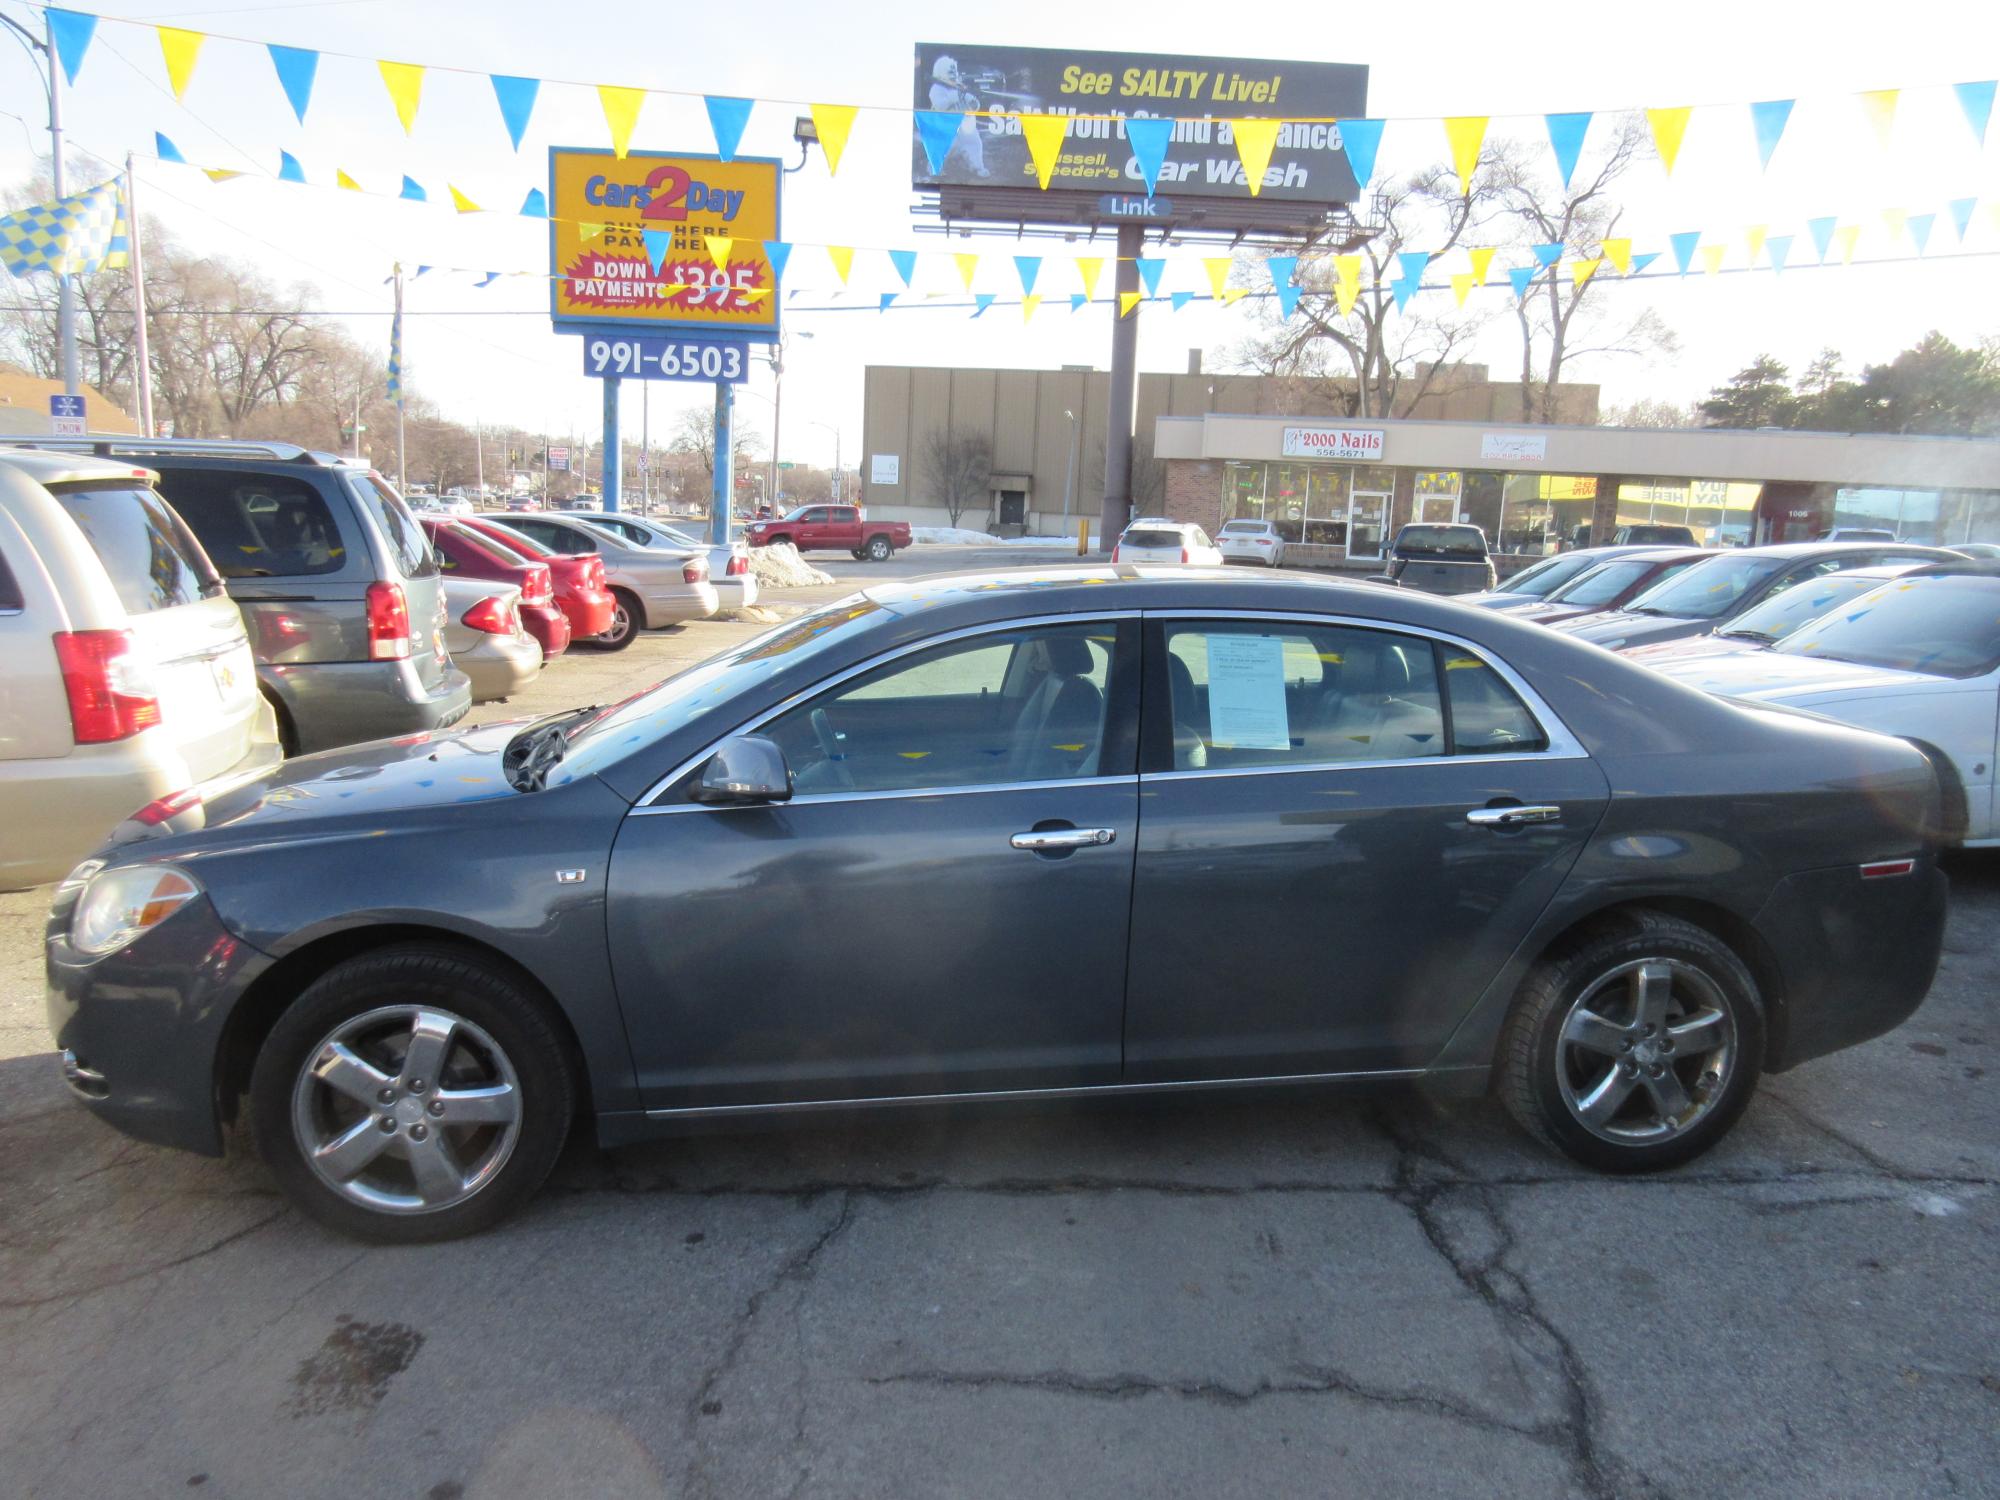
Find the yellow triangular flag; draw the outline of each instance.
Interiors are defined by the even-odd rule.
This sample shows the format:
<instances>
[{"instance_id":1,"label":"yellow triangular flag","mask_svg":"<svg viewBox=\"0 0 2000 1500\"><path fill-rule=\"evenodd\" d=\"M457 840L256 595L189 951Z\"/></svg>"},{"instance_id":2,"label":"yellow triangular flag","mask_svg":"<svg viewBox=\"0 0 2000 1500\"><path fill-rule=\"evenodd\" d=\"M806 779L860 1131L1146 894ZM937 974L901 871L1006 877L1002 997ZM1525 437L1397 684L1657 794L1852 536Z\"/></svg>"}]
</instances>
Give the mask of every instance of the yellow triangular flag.
<instances>
[{"instance_id":1,"label":"yellow triangular flag","mask_svg":"<svg viewBox=\"0 0 2000 1500\"><path fill-rule=\"evenodd\" d=\"M1453 161L1463 194L1469 195L1472 181L1489 122L1488 116L1446 118L1443 122Z\"/></svg>"},{"instance_id":2,"label":"yellow triangular flag","mask_svg":"<svg viewBox=\"0 0 2000 1500\"><path fill-rule=\"evenodd\" d=\"M745 299L753 302L770 295L773 289L769 287L743 287L736 289L737 294Z\"/></svg>"},{"instance_id":3,"label":"yellow triangular flag","mask_svg":"<svg viewBox=\"0 0 2000 1500\"><path fill-rule=\"evenodd\" d=\"M705 246L713 262L719 270L727 267L733 244L733 237L721 237L709 236L704 239Z\"/></svg>"},{"instance_id":4,"label":"yellow triangular flag","mask_svg":"<svg viewBox=\"0 0 2000 1500\"><path fill-rule=\"evenodd\" d=\"M577 228L580 241L587 242L601 237L605 231L605 224L598 222L577 221Z\"/></svg>"},{"instance_id":5,"label":"yellow triangular flag","mask_svg":"<svg viewBox=\"0 0 2000 1500\"><path fill-rule=\"evenodd\" d=\"M1496 252L1493 247L1471 248L1469 254L1472 275L1477 285L1484 285L1488 278L1491 263ZM1341 258L1345 259L1352 258L1355 262L1355 274L1358 278L1359 256Z\"/></svg>"},{"instance_id":6,"label":"yellow triangular flag","mask_svg":"<svg viewBox=\"0 0 2000 1500\"><path fill-rule=\"evenodd\" d=\"M1610 260L1621 275L1630 274L1632 262L1631 257L1632 241L1628 236L1600 241L1600 247L1603 257Z\"/></svg>"},{"instance_id":7,"label":"yellow triangular flag","mask_svg":"<svg viewBox=\"0 0 2000 1500\"><path fill-rule=\"evenodd\" d=\"M462 214L482 211L478 205L454 185L448 184L448 188L456 211Z\"/></svg>"},{"instance_id":8,"label":"yellow triangular flag","mask_svg":"<svg viewBox=\"0 0 2000 1500\"><path fill-rule=\"evenodd\" d=\"M1908 216L1907 211L1901 208L1890 208L1883 211L1881 216L1883 223L1892 242L1900 240L1907 226Z\"/></svg>"},{"instance_id":9,"label":"yellow triangular flag","mask_svg":"<svg viewBox=\"0 0 2000 1500\"><path fill-rule=\"evenodd\" d=\"M1230 305L1248 294L1248 288L1240 286L1229 286L1224 288L1221 294L1221 302L1225 307Z\"/></svg>"},{"instance_id":10,"label":"yellow triangular flag","mask_svg":"<svg viewBox=\"0 0 2000 1500\"><path fill-rule=\"evenodd\" d=\"M340 169L336 169L336 187L354 191L364 191L357 181Z\"/></svg>"},{"instance_id":11,"label":"yellow triangular flag","mask_svg":"<svg viewBox=\"0 0 2000 1500\"><path fill-rule=\"evenodd\" d=\"M1251 197L1259 196L1282 121L1267 119L1233 119L1229 123L1244 172Z\"/></svg>"},{"instance_id":12,"label":"yellow triangular flag","mask_svg":"<svg viewBox=\"0 0 2000 1500\"><path fill-rule=\"evenodd\" d=\"M1646 113L1656 148L1662 160L1665 171L1671 175L1691 114L1691 106L1661 109L1647 109Z\"/></svg>"},{"instance_id":13,"label":"yellow triangular flag","mask_svg":"<svg viewBox=\"0 0 2000 1500\"><path fill-rule=\"evenodd\" d=\"M1070 116L1035 114L1017 116L1031 155L1040 187L1048 188L1060 155L1062 144L1069 127Z\"/></svg>"},{"instance_id":14,"label":"yellow triangular flag","mask_svg":"<svg viewBox=\"0 0 2000 1500\"><path fill-rule=\"evenodd\" d=\"M1850 264L1853 259L1860 230L1860 225L1843 225L1836 228L1831 242L1838 251L1843 264Z\"/></svg>"},{"instance_id":15,"label":"yellow triangular flag","mask_svg":"<svg viewBox=\"0 0 2000 1500\"><path fill-rule=\"evenodd\" d=\"M1336 298L1340 315L1344 317L1350 314L1358 297L1359 285L1358 277L1352 281L1342 278L1336 288Z\"/></svg>"},{"instance_id":16,"label":"yellow triangular flag","mask_svg":"<svg viewBox=\"0 0 2000 1500\"><path fill-rule=\"evenodd\" d=\"M617 158L625 158L646 96L643 89L599 84L598 90L603 111L611 137L614 154Z\"/></svg>"},{"instance_id":17,"label":"yellow triangular flag","mask_svg":"<svg viewBox=\"0 0 2000 1500\"><path fill-rule=\"evenodd\" d=\"M1750 226L1746 231L1749 261L1754 265L1757 259L1762 252L1768 235L1768 225L1761 224Z\"/></svg>"},{"instance_id":18,"label":"yellow triangular flag","mask_svg":"<svg viewBox=\"0 0 2000 1500\"><path fill-rule=\"evenodd\" d=\"M840 283L844 288L847 284L851 269L854 253L853 247L828 245L825 249L830 262Z\"/></svg>"},{"instance_id":19,"label":"yellow triangular flag","mask_svg":"<svg viewBox=\"0 0 2000 1500\"><path fill-rule=\"evenodd\" d=\"M836 173L857 113L857 107L851 105L811 104L810 111L830 175Z\"/></svg>"},{"instance_id":20,"label":"yellow triangular flag","mask_svg":"<svg viewBox=\"0 0 2000 1500\"><path fill-rule=\"evenodd\" d=\"M1358 293L1362 258L1357 254L1336 255L1334 263L1340 288L1346 292ZM1484 252L1489 259L1493 252L1489 250ZM1350 307L1353 299L1350 295L1347 300Z\"/></svg>"},{"instance_id":21,"label":"yellow triangular flag","mask_svg":"<svg viewBox=\"0 0 2000 1500\"><path fill-rule=\"evenodd\" d=\"M1038 295L1024 295L1022 303L1024 322L1030 320L1041 303L1042 297Z\"/></svg>"},{"instance_id":22,"label":"yellow triangular flag","mask_svg":"<svg viewBox=\"0 0 2000 1500\"><path fill-rule=\"evenodd\" d=\"M1202 260L1209 279L1213 296L1218 300L1222 299L1233 262L1232 257L1209 257Z\"/></svg>"},{"instance_id":23,"label":"yellow triangular flag","mask_svg":"<svg viewBox=\"0 0 2000 1500\"><path fill-rule=\"evenodd\" d=\"M954 258L958 266L964 288L968 292L972 290L972 285L980 258L977 253L956 253Z\"/></svg>"},{"instance_id":24,"label":"yellow triangular flag","mask_svg":"<svg viewBox=\"0 0 2000 1500\"><path fill-rule=\"evenodd\" d=\"M203 169L205 174L212 182L220 183L244 175L239 171L228 169Z\"/></svg>"},{"instance_id":25,"label":"yellow triangular flag","mask_svg":"<svg viewBox=\"0 0 2000 1500\"><path fill-rule=\"evenodd\" d=\"M177 101L183 96L206 38L204 33L162 26L157 28L158 37L172 91Z\"/></svg>"},{"instance_id":26,"label":"yellow triangular flag","mask_svg":"<svg viewBox=\"0 0 2000 1500\"><path fill-rule=\"evenodd\" d=\"M1900 92L1899 88L1862 92L1860 97L1864 111L1874 129L1880 144L1886 149L1889 145Z\"/></svg>"},{"instance_id":27,"label":"yellow triangular flag","mask_svg":"<svg viewBox=\"0 0 2000 1500\"><path fill-rule=\"evenodd\" d=\"M1451 284L1455 294L1457 306L1463 308L1470 292L1477 283L1478 279L1470 273L1458 273L1451 276Z\"/></svg>"},{"instance_id":28,"label":"yellow triangular flag","mask_svg":"<svg viewBox=\"0 0 2000 1500\"><path fill-rule=\"evenodd\" d=\"M1135 291L1124 291L1119 293L1120 317L1129 315L1143 298L1143 293Z\"/></svg>"},{"instance_id":29,"label":"yellow triangular flag","mask_svg":"<svg viewBox=\"0 0 2000 1500\"><path fill-rule=\"evenodd\" d=\"M1081 257L1076 259L1075 264L1081 279L1086 298L1094 301L1094 293L1104 262L1103 257Z\"/></svg>"},{"instance_id":30,"label":"yellow triangular flag","mask_svg":"<svg viewBox=\"0 0 2000 1500\"><path fill-rule=\"evenodd\" d=\"M404 130L408 135L412 132L419 105L425 71L424 66L390 61L378 61L378 67Z\"/></svg>"},{"instance_id":31,"label":"yellow triangular flag","mask_svg":"<svg viewBox=\"0 0 2000 1500\"><path fill-rule=\"evenodd\" d=\"M1572 260L1569 267L1574 285L1579 288L1586 284L1600 267L1602 263L1602 258L1589 260Z\"/></svg>"},{"instance_id":32,"label":"yellow triangular flag","mask_svg":"<svg viewBox=\"0 0 2000 1500\"><path fill-rule=\"evenodd\" d=\"M1719 243L1698 246L1698 253L1705 273L1711 275L1718 274L1727 248Z\"/></svg>"}]
</instances>

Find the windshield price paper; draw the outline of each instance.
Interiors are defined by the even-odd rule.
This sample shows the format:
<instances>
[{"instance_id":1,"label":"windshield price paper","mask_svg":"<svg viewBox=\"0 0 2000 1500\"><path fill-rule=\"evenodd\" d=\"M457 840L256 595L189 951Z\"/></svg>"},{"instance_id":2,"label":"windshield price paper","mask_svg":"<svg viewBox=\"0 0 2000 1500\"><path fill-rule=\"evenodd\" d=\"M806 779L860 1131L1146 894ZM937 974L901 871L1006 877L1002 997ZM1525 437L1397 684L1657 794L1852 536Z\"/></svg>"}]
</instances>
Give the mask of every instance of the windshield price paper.
<instances>
[{"instance_id":1,"label":"windshield price paper","mask_svg":"<svg viewBox=\"0 0 2000 1500\"><path fill-rule=\"evenodd\" d=\"M591 336L585 339L583 372L586 376L741 383L749 375L746 345L645 336L616 338Z\"/></svg>"},{"instance_id":2,"label":"windshield price paper","mask_svg":"<svg viewBox=\"0 0 2000 1500\"><path fill-rule=\"evenodd\" d=\"M773 159L740 157L726 163L708 156L633 151L621 159L607 150L554 147L550 153L551 316L558 331L613 334L702 333L769 341L778 331L780 297L765 243L780 241L780 164Z\"/></svg>"},{"instance_id":3,"label":"windshield price paper","mask_svg":"<svg viewBox=\"0 0 2000 1500\"><path fill-rule=\"evenodd\" d=\"M1291 747L1285 686L1283 643L1279 638L1217 634L1207 637L1211 742L1218 748L1284 750Z\"/></svg>"}]
</instances>

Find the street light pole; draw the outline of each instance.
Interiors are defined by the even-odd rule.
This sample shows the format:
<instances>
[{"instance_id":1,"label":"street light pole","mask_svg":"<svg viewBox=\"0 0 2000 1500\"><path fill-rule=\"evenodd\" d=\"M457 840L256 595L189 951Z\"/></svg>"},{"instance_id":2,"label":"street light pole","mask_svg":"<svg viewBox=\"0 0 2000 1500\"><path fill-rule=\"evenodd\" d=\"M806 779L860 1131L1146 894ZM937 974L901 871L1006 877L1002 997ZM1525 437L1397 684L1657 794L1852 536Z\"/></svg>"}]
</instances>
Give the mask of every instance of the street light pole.
<instances>
[{"instance_id":1,"label":"street light pole","mask_svg":"<svg viewBox=\"0 0 2000 1500\"><path fill-rule=\"evenodd\" d=\"M1063 516L1065 535L1068 530L1071 509L1080 432L1074 412L1066 408L1065 415L1070 424L1071 430L1065 485Z\"/></svg>"},{"instance_id":2,"label":"street light pole","mask_svg":"<svg viewBox=\"0 0 2000 1500\"><path fill-rule=\"evenodd\" d=\"M52 152L52 188L57 200L67 196L64 139L61 105L61 72L51 24L45 15L44 36L40 38L13 19L0 14L0 20L30 52L31 61L38 52L43 65L48 127ZM74 278L67 271L58 274L58 337L60 362L65 393L76 396L79 385Z\"/></svg>"}]
</instances>

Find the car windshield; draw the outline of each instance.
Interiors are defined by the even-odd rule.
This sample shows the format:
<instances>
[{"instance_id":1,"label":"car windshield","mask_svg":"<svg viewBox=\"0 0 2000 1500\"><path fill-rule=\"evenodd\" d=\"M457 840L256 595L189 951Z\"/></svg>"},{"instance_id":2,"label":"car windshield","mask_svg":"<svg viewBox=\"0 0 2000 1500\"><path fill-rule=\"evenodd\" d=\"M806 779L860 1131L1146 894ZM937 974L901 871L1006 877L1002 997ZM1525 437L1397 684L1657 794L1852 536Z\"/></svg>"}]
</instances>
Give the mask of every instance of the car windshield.
<instances>
[{"instance_id":1,"label":"car windshield","mask_svg":"<svg viewBox=\"0 0 2000 1500\"><path fill-rule=\"evenodd\" d=\"M1498 585L1496 592L1528 598L1544 598L1585 571L1601 563L1601 556L1588 552L1575 552L1549 557L1537 562Z\"/></svg>"},{"instance_id":2,"label":"car windshield","mask_svg":"<svg viewBox=\"0 0 2000 1500\"><path fill-rule=\"evenodd\" d=\"M1611 604L1620 596L1650 575L1659 564L1645 559L1628 559L1602 563L1552 592L1548 597L1549 603L1562 603L1595 608Z\"/></svg>"},{"instance_id":3,"label":"car windshield","mask_svg":"<svg viewBox=\"0 0 2000 1500\"><path fill-rule=\"evenodd\" d=\"M1642 593L1625 607L1635 612L1693 619L1712 619L1726 617L1741 599L1788 565L1788 559L1747 553L1708 559Z\"/></svg>"},{"instance_id":4,"label":"car windshield","mask_svg":"<svg viewBox=\"0 0 2000 1500\"><path fill-rule=\"evenodd\" d=\"M1775 648L1779 652L1952 678L1979 677L2000 667L2000 578L1942 575L1901 579L1877 588L1817 620L1811 630L1800 630ZM1991 704L1988 700L1986 731L1991 734Z\"/></svg>"},{"instance_id":5,"label":"car windshield","mask_svg":"<svg viewBox=\"0 0 2000 1500\"><path fill-rule=\"evenodd\" d=\"M1783 591L1748 609L1718 635L1772 643L1782 640L1800 628L1857 596L1883 585L1883 578L1850 572L1824 575Z\"/></svg>"},{"instance_id":6,"label":"car windshield","mask_svg":"<svg viewBox=\"0 0 2000 1500\"><path fill-rule=\"evenodd\" d=\"M1404 527L1397 535L1394 546L1398 555L1416 555L1466 559L1483 559L1488 555L1484 535L1477 528L1465 526L1412 525Z\"/></svg>"}]
</instances>

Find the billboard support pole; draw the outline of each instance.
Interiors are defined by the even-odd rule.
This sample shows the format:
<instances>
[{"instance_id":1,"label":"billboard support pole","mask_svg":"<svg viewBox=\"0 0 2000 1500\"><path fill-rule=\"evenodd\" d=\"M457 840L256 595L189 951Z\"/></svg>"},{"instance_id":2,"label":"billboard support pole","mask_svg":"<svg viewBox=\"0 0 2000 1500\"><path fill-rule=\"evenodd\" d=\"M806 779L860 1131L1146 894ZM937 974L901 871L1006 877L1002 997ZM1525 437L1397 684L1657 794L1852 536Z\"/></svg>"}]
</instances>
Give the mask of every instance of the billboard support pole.
<instances>
[{"instance_id":1,"label":"billboard support pole","mask_svg":"<svg viewBox=\"0 0 2000 1500\"><path fill-rule=\"evenodd\" d=\"M715 388L713 447L713 480L709 524L709 540L713 545L726 545L729 541L729 527L733 490L733 386L727 381L717 380Z\"/></svg>"},{"instance_id":2,"label":"billboard support pole","mask_svg":"<svg viewBox=\"0 0 2000 1500\"><path fill-rule=\"evenodd\" d=\"M1099 547L1107 550L1123 531L1130 518L1138 320L1141 304L1134 304L1131 314L1121 314L1125 294L1139 291L1137 259L1144 247L1144 225L1129 222L1118 225L1113 333L1105 453L1105 485L1100 521Z\"/></svg>"},{"instance_id":3,"label":"billboard support pole","mask_svg":"<svg viewBox=\"0 0 2000 1500\"><path fill-rule=\"evenodd\" d=\"M619 512L622 469L619 422L620 377L607 374L603 379L603 440L604 456L601 468L602 509L607 513Z\"/></svg>"}]
</instances>

